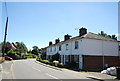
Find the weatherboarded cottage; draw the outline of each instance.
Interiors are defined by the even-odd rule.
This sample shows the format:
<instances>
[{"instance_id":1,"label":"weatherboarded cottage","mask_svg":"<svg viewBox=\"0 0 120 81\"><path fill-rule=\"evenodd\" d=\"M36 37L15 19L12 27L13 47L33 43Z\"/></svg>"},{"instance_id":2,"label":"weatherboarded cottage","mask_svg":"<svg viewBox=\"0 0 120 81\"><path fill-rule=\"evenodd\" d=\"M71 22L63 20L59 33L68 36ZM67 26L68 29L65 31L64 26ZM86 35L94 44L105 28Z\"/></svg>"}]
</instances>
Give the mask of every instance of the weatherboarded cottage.
<instances>
[{"instance_id":1,"label":"weatherboarded cottage","mask_svg":"<svg viewBox=\"0 0 120 81\"><path fill-rule=\"evenodd\" d=\"M87 33L87 29L85 28L81 28L79 31L79 35L75 37L71 38L70 37L68 34L64 36L64 41L61 41L61 43L59 39L57 39L55 40L55 44L52 44L52 42L49 42L49 46L46 49L47 59L49 59L50 60L52 56L53 55L57 53L61 54L60 55L60 62L66 64L70 64L71 62L75 63L76 68L87 70L101 70L107 67L112 66L118 66L119 59L119 55L118 51L119 51L118 41L110 38L104 37L100 35L92 33L91 32Z\"/></svg>"}]
</instances>

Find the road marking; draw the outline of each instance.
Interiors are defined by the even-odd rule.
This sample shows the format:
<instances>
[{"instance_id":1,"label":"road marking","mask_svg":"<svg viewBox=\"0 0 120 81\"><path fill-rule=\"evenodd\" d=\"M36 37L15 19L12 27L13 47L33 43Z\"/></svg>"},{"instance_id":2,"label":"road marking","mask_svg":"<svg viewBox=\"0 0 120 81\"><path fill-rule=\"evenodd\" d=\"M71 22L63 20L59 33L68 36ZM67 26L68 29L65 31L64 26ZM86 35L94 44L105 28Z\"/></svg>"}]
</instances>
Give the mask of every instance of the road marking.
<instances>
[{"instance_id":1,"label":"road marking","mask_svg":"<svg viewBox=\"0 0 120 81\"><path fill-rule=\"evenodd\" d=\"M14 61L13 61L10 68L11 70L13 80L14 78L15 80L15 76L13 72L13 62L16 62Z\"/></svg>"},{"instance_id":2,"label":"road marking","mask_svg":"<svg viewBox=\"0 0 120 81\"><path fill-rule=\"evenodd\" d=\"M33 67L32 68L34 69L40 72L42 71Z\"/></svg>"},{"instance_id":3,"label":"road marking","mask_svg":"<svg viewBox=\"0 0 120 81\"><path fill-rule=\"evenodd\" d=\"M0 81L2 81L2 77L3 69L2 64L0 64L0 70L1 68L0 77Z\"/></svg>"},{"instance_id":4,"label":"road marking","mask_svg":"<svg viewBox=\"0 0 120 81\"><path fill-rule=\"evenodd\" d=\"M47 73L44 73L47 75L55 79L59 79L58 78Z\"/></svg>"}]
</instances>

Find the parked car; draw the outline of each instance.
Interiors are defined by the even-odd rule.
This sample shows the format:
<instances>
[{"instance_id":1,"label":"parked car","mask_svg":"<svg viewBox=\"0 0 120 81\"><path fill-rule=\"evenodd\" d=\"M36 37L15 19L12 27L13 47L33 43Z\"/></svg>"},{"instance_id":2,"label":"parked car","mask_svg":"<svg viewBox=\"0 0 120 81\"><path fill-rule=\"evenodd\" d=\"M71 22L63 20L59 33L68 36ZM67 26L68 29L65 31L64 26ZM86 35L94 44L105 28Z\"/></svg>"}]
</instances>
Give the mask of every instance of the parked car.
<instances>
[{"instance_id":1,"label":"parked car","mask_svg":"<svg viewBox=\"0 0 120 81\"><path fill-rule=\"evenodd\" d=\"M7 56L5 56L5 60L9 60L9 61L13 60L11 57Z\"/></svg>"}]
</instances>

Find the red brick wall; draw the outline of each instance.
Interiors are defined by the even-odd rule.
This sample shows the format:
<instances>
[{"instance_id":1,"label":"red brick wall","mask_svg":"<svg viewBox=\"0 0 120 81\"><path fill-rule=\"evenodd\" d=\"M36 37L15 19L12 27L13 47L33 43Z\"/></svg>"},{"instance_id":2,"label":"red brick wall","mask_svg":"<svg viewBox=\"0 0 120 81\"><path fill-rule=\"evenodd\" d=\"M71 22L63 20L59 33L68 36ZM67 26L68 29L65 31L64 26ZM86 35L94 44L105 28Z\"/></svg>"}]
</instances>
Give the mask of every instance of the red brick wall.
<instances>
[{"instance_id":1,"label":"red brick wall","mask_svg":"<svg viewBox=\"0 0 120 81\"><path fill-rule=\"evenodd\" d=\"M83 55L83 68L86 70L93 70L98 71L103 69L103 56L95 56ZM118 56L104 56L104 64L108 64L108 68L110 66L118 66Z\"/></svg>"}]
</instances>

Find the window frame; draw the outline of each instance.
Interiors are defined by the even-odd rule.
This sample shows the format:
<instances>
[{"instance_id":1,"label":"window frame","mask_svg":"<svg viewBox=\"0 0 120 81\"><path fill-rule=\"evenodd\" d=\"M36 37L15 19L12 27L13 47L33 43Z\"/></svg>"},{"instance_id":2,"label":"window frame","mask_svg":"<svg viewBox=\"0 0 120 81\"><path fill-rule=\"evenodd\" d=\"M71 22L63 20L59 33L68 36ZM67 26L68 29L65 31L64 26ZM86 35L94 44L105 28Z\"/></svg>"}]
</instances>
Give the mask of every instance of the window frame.
<instances>
[{"instance_id":1,"label":"window frame","mask_svg":"<svg viewBox=\"0 0 120 81\"><path fill-rule=\"evenodd\" d=\"M52 52L52 46L50 49L50 52Z\"/></svg>"},{"instance_id":2,"label":"window frame","mask_svg":"<svg viewBox=\"0 0 120 81\"><path fill-rule=\"evenodd\" d=\"M79 41L75 41L75 48L73 49L79 49Z\"/></svg>"},{"instance_id":3,"label":"window frame","mask_svg":"<svg viewBox=\"0 0 120 81\"><path fill-rule=\"evenodd\" d=\"M69 44L65 44L66 48L66 50L69 50Z\"/></svg>"},{"instance_id":4,"label":"window frame","mask_svg":"<svg viewBox=\"0 0 120 81\"><path fill-rule=\"evenodd\" d=\"M59 45L59 51L61 51L61 47L63 46Z\"/></svg>"}]
</instances>

